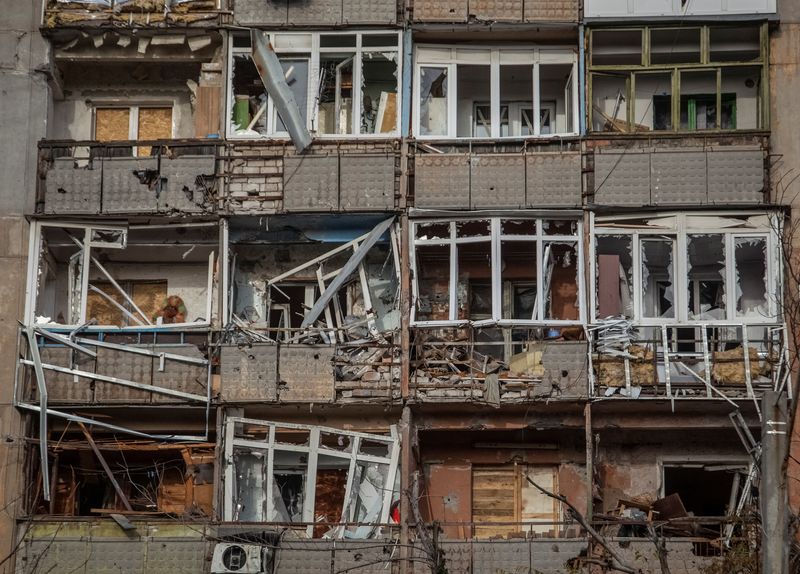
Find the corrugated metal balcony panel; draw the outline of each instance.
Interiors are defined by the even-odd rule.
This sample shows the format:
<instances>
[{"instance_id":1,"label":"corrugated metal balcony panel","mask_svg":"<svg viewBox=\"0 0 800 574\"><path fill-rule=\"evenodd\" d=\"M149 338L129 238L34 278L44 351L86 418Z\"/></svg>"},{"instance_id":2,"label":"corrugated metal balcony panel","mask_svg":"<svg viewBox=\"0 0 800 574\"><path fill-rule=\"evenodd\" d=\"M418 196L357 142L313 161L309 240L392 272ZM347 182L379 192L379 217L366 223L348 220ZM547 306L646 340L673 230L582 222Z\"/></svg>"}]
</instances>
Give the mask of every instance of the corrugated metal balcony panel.
<instances>
[{"instance_id":1,"label":"corrugated metal balcony panel","mask_svg":"<svg viewBox=\"0 0 800 574\"><path fill-rule=\"evenodd\" d=\"M481 155L473 156L470 162L470 203L472 209L499 208L517 209L525 206L525 158L519 155L498 155Z\"/></svg>"},{"instance_id":2,"label":"corrugated metal balcony panel","mask_svg":"<svg viewBox=\"0 0 800 574\"><path fill-rule=\"evenodd\" d=\"M56 158L47 170L45 182L44 212L50 214L60 214L79 213L94 214L100 212L102 179L101 160L95 160L84 167L76 167L76 160L72 158Z\"/></svg>"},{"instance_id":3,"label":"corrugated metal balcony panel","mask_svg":"<svg viewBox=\"0 0 800 574\"><path fill-rule=\"evenodd\" d=\"M85 379L80 379L76 381L72 375L51 370L44 370L48 399L52 403L88 404L92 402L94 394L92 381ZM74 367L79 370L91 372L95 372L95 359L82 353L74 353L74 363L71 362L72 350L65 347L41 347L40 356L43 363L66 368ZM36 396L38 396L36 381L31 367L31 383Z\"/></svg>"},{"instance_id":4,"label":"corrugated metal balcony panel","mask_svg":"<svg viewBox=\"0 0 800 574\"><path fill-rule=\"evenodd\" d=\"M163 371L159 370L160 364L160 358L152 358L152 384L157 387L189 393L206 397L207 392L208 376L207 366L185 363L172 360L165 360ZM157 353L167 353L200 359L205 358L196 346L190 345L181 345L169 346L159 345L152 348ZM185 403L184 399L156 393L152 393L152 403Z\"/></svg>"},{"instance_id":5,"label":"corrugated metal balcony panel","mask_svg":"<svg viewBox=\"0 0 800 574\"><path fill-rule=\"evenodd\" d=\"M288 22L288 0L236 0L234 7L234 20L236 24L247 26L248 25L286 25Z\"/></svg>"},{"instance_id":6,"label":"corrugated metal balcony panel","mask_svg":"<svg viewBox=\"0 0 800 574\"><path fill-rule=\"evenodd\" d=\"M290 25L338 25L342 23L342 16L343 0L292 0L288 2L288 21Z\"/></svg>"},{"instance_id":7,"label":"corrugated metal balcony panel","mask_svg":"<svg viewBox=\"0 0 800 574\"><path fill-rule=\"evenodd\" d=\"M525 0L524 5L524 18L526 22L578 22L578 0Z\"/></svg>"},{"instance_id":8,"label":"corrugated metal balcony panel","mask_svg":"<svg viewBox=\"0 0 800 574\"><path fill-rule=\"evenodd\" d=\"M741 150L717 148L707 152L708 178L708 202L713 203L761 203L765 201L765 175L764 152L758 149L748 150Z\"/></svg>"},{"instance_id":9,"label":"corrugated metal balcony panel","mask_svg":"<svg viewBox=\"0 0 800 574\"><path fill-rule=\"evenodd\" d=\"M334 376L332 363L334 351L333 346L317 345L285 345L280 347L279 370L280 387L279 396L281 402L333 402L335 397L334 388Z\"/></svg>"},{"instance_id":10,"label":"corrugated metal balcony panel","mask_svg":"<svg viewBox=\"0 0 800 574\"><path fill-rule=\"evenodd\" d=\"M637 150L624 153L594 153L594 203L619 206L630 206L649 205L651 201L650 188L650 165L651 153Z\"/></svg>"},{"instance_id":11,"label":"corrugated metal balcony panel","mask_svg":"<svg viewBox=\"0 0 800 574\"><path fill-rule=\"evenodd\" d=\"M228 346L222 347L220 362L221 376L221 399L226 402L253 401L262 401L273 402L277 400L278 368L278 345L255 345L247 348Z\"/></svg>"},{"instance_id":12,"label":"corrugated metal balcony panel","mask_svg":"<svg viewBox=\"0 0 800 574\"><path fill-rule=\"evenodd\" d=\"M657 205L669 204L680 205L703 204L708 202L707 192L708 186L706 159L706 153L701 149L693 151L684 150L656 152L651 155L651 172L652 204Z\"/></svg>"},{"instance_id":13,"label":"corrugated metal balcony panel","mask_svg":"<svg viewBox=\"0 0 800 574\"><path fill-rule=\"evenodd\" d=\"M97 373L108 376L144 384L152 384L153 359L147 356L135 354L119 350L106 348L97 348ZM107 382L95 381L95 402L100 403L147 403L151 401L151 392ZM152 346L147 348L152 351Z\"/></svg>"},{"instance_id":14,"label":"corrugated metal balcony panel","mask_svg":"<svg viewBox=\"0 0 800 574\"><path fill-rule=\"evenodd\" d=\"M413 20L420 22L466 22L468 18L468 0L415 0L414 5Z\"/></svg>"},{"instance_id":15,"label":"corrugated metal balcony panel","mask_svg":"<svg viewBox=\"0 0 800 574\"><path fill-rule=\"evenodd\" d=\"M340 206L342 210L390 210L395 208L396 171L394 155L344 155L340 157L341 182L340 197Z\"/></svg>"},{"instance_id":16,"label":"corrugated metal balcony panel","mask_svg":"<svg viewBox=\"0 0 800 574\"><path fill-rule=\"evenodd\" d=\"M530 154L526 155L526 207L532 208L547 207L581 207L582 201L581 154L576 152L564 153Z\"/></svg>"},{"instance_id":17,"label":"corrugated metal balcony panel","mask_svg":"<svg viewBox=\"0 0 800 574\"><path fill-rule=\"evenodd\" d=\"M332 211L339 208L339 158L335 155L308 156L288 156L284 158L284 177L283 202L285 211Z\"/></svg>"},{"instance_id":18,"label":"corrugated metal balcony panel","mask_svg":"<svg viewBox=\"0 0 800 574\"><path fill-rule=\"evenodd\" d=\"M161 174L167 181L166 189L162 189L158 202L159 211L180 211L194 213L203 211L203 176L207 176L213 185L213 177L215 173L215 156L182 156L173 159L167 158L162 158L161 165Z\"/></svg>"},{"instance_id":19,"label":"corrugated metal balcony panel","mask_svg":"<svg viewBox=\"0 0 800 574\"><path fill-rule=\"evenodd\" d=\"M521 22L523 15L523 0L469 0L469 15L479 20Z\"/></svg>"},{"instance_id":20,"label":"corrugated metal balcony panel","mask_svg":"<svg viewBox=\"0 0 800 574\"><path fill-rule=\"evenodd\" d=\"M445 208L468 209L470 204L470 173L469 156L465 154L428 154L415 156L415 206L419 208Z\"/></svg>"},{"instance_id":21,"label":"corrugated metal balcony panel","mask_svg":"<svg viewBox=\"0 0 800 574\"><path fill-rule=\"evenodd\" d=\"M343 0L343 22L346 24L384 24L389 25L397 23L397 13L398 5L396 0Z\"/></svg>"},{"instance_id":22,"label":"corrugated metal balcony panel","mask_svg":"<svg viewBox=\"0 0 800 574\"><path fill-rule=\"evenodd\" d=\"M147 171L152 174L153 182L158 176L158 162L156 158L144 157L146 158L106 158L102 159L103 173L103 188L102 211L106 213L156 212L158 208L158 200L156 196L155 183L151 185L142 182L134 172L143 172Z\"/></svg>"}]
</instances>

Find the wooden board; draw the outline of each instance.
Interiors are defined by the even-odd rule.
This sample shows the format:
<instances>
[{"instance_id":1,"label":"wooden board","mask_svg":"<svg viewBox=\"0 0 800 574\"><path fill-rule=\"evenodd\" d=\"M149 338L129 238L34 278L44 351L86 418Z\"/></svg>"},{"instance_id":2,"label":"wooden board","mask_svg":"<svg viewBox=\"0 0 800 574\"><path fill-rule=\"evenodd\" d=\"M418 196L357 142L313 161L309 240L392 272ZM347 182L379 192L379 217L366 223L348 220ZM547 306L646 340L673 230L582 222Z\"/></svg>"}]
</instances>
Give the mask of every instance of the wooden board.
<instances>
[{"instance_id":1,"label":"wooden board","mask_svg":"<svg viewBox=\"0 0 800 574\"><path fill-rule=\"evenodd\" d=\"M95 108L95 140L102 142L111 141L130 140L130 108Z\"/></svg>"},{"instance_id":2,"label":"wooden board","mask_svg":"<svg viewBox=\"0 0 800 574\"><path fill-rule=\"evenodd\" d=\"M390 133L396 130L397 116L397 98L396 93L382 92L377 113L376 128L377 133Z\"/></svg>"},{"instance_id":3,"label":"wooden board","mask_svg":"<svg viewBox=\"0 0 800 574\"><path fill-rule=\"evenodd\" d=\"M156 313L162 306L167 296L167 281L130 281L120 283L128 294L151 322ZM88 291L86 314L87 319L96 318L99 325L127 326L135 323L105 298L94 291ZM90 281L90 283L108 295L112 299L137 316L120 292L109 282L97 281Z\"/></svg>"},{"instance_id":4,"label":"wooden board","mask_svg":"<svg viewBox=\"0 0 800 574\"><path fill-rule=\"evenodd\" d=\"M153 321L156 314L162 307L167 296L167 289L168 285L167 281L140 281L132 283L130 296L136 304L149 319Z\"/></svg>"},{"instance_id":5,"label":"wooden board","mask_svg":"<svg viewBox=\"0 0 800 574\"><path fill-rule=\"evenodd\" d=\"M172 107L141 107L138 113L138 140L149 140L172 139ZM137 149L137 156L149 156L151 152L151 146L139 146Z\"/></svg>"},{"instance_id":6,"label":"wooden board","mask_svg":"<svg viewBox=\"0 0 800 574\"><path fill-rule=\"evenodd\" d=\"M194 115L195 123L195 137L200 138L205 138L211 135L219 135L220 113L220 107L221 87L217 86L199 86L197 89L197 96Z\"/></svg>"},{"instance_id":7,"label":"wooden board","mask_svg":"<svg viewBox=\"0 0 800 574\"><path fill-rule=\"evenodd\" d=\"M87 295L86 314L87 320L92 318L97 319L97 325L110 325L119 326L126 325L128 320L121 311L100 294L90 290ZM124 298L120 292L109 282L95 281L90 281L90 284L101 290L112 299L124 307L126 306Z\"/></svg>"}]
</instances>

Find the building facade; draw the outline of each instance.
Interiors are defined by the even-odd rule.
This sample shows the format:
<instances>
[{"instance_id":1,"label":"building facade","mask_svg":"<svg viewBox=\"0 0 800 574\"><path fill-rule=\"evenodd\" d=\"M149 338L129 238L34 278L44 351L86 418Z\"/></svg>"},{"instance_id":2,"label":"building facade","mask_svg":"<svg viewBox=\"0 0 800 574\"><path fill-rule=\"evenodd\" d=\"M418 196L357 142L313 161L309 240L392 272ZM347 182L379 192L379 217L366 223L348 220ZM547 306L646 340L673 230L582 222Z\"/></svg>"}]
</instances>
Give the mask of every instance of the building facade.
<instances>
[{"instance_id":1,"label":"building facade","mask_svg":"<svg viewBox=\"0 0 800 574\"><path fill-rule=\"evenodd\" d=\"M1 572L398 572L673 572L787 572L790 534L786 459L792 422L797 316L792 208L798 145L792 131L798 15L771 0L513 0L49 0L0 24L2 40L4 178L0 191L4 248L2 405L4 516L0 518Z\"/></svg>"}]
</instances>

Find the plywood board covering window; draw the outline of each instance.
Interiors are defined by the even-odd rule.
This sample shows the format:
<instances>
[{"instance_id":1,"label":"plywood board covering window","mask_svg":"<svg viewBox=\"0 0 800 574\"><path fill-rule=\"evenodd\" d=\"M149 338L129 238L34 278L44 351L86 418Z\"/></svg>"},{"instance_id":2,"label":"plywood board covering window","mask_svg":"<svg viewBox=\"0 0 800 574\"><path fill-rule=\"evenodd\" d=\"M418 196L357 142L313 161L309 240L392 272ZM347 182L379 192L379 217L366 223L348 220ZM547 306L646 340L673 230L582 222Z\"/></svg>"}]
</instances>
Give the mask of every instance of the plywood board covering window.
<instances>
[{"instance_id":1,"label":"plywood board covering window","mask_svg":"<svg viewBox=\"0 0 800 574\"><path fill-rule=\"evenodd\" d=\"M97 108L95 118L95 139L102 142L125 140L129 139L130 131L130 108Z\"/></svg>"},{"instance_id":2,"label":"plywood board covering window","mask_svg":"<svg viewBox=\"0 0 800 574\"><path fill-rule=\"evenodd\" d=\"M153 140L170 139L173 135L172 125L173 121L172 110L170 106L131 106L127 107L99 107L95 109L95 140L103 142L134 140ZM141 156L149 156L151 152L151 146L138 146L134 155Z\"/></svg>"},{"instance_id":3,"label":"plywood board covering window","mask_svg":"<svg viewBox=\"0 0 800 574\"><path fill-rule=\"evenodd\" d=\"M167 298L167 281L124 281L119 284L148 318L152 320ZM111 303L106 298L95 291L88 290L86 318L96 318L99 325L111 325L126 326L133 322L120 309ZM102 291L109 297L130 312L135 313L130 305L115 288L110 282L98 281L90 281L91 285Z\"/></svg>"},{"instance_id":4,"label":"plywood board covering window","mask_svg":"<svg viewBox=\"0 0 800 574\"><path fill-rule=\"evenodd\" d=\"M172 109L168 107L155 107L151 108L140 108L138 115L138 129L137 140L151 140L170 139L172 136ZM151 149L149 146L139 146L137 155L142 156L149 156Z\"/></svg>"},{"instance_id":5,"label":"plywood board covering window","mask_svg":"<svg viewBox=\"0 0 800 574\"><path fill-rule=\"evenodd\" d=\"M555 524L523 524L530 523L558 522L559 516L559 509L557 501L541 493L526 481L526 475L548 491L557 492L557 468L553 466L539 466L517 464L501 466L474 466L472 470L472 520L475 525L475 537L486 538L509 535L520 532L531 532L543 535L554 535L558 529Z\"/></svg>"}]
</instances>

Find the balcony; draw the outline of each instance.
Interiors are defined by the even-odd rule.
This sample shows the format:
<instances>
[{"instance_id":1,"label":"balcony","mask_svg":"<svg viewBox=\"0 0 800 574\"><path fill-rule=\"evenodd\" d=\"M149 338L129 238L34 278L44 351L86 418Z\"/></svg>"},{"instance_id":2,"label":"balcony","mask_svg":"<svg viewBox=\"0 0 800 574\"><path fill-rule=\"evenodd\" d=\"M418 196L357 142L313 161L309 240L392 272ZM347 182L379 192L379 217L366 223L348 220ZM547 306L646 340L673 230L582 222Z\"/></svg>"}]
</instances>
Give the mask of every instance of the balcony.
<instances>
[{"instance_id":1,"label":"balcony","mask_svg":"<svg viewBox=\"0 0 800 574\"><path fill-rule=\"evenodd\" d=\"M416 0L413 4L413 9L411 18L414 23L472 23L476 22L525 23L578 23L578 2L574 0L514 0L505 2L494 0Z\"/></svg>"},{"instance_id":2,"label":"balcony","mask_svg":"<svg viewBox=\"0 0 800 574\"><path fill-rule=\"evenodd\" d=\"M125 141L110 143L99 143L95 141L45 141L39 144L40 164L36 213L48 215L173 214L177 213L200 214L215 212L217 203L217 169L220 144L217 140Z\"/></svg>"},{"instance_id":3,"label":"balcony","mask_svg":"<svg viewBox=\"0 0 800 574\"><path fill-rule=\"evenodd\" d=\"M291 0L237 0L234 5L234 20L237 25L246 26L318 26L391 25L398 23L398 13L402 14L403 4L397 0L309 0L302 2L295 2Z\"/></svg>"},{"instance_id":4,"label":"balcony","mask_svg":"<svg viewBox=\"0 0 800 574\"><path fill-rule=\"evenodd\" d=\"M681 2L681 0L637 0L633 2L626 0L585 0L584 15L587 20L662 19L684 20L693 18L726 17L730 18L755 17L777 17L777 0L706 0L702 2Z\"/></svg>"},{"instance_id":5,"label":"balcony","mask_svg":"<svg viewBox=\"0 0 800 574\"><path fill-rule=\"evenodd\" d=\"M73 0L69 2L63 2L59 0L45 0L44 17L43 25L47 29L53 29L79 26L92 27L138 28L197 27L204 28L216 27L220 25L225 14L224 7L226 0Z\"/></svg>"}]
</instances>

